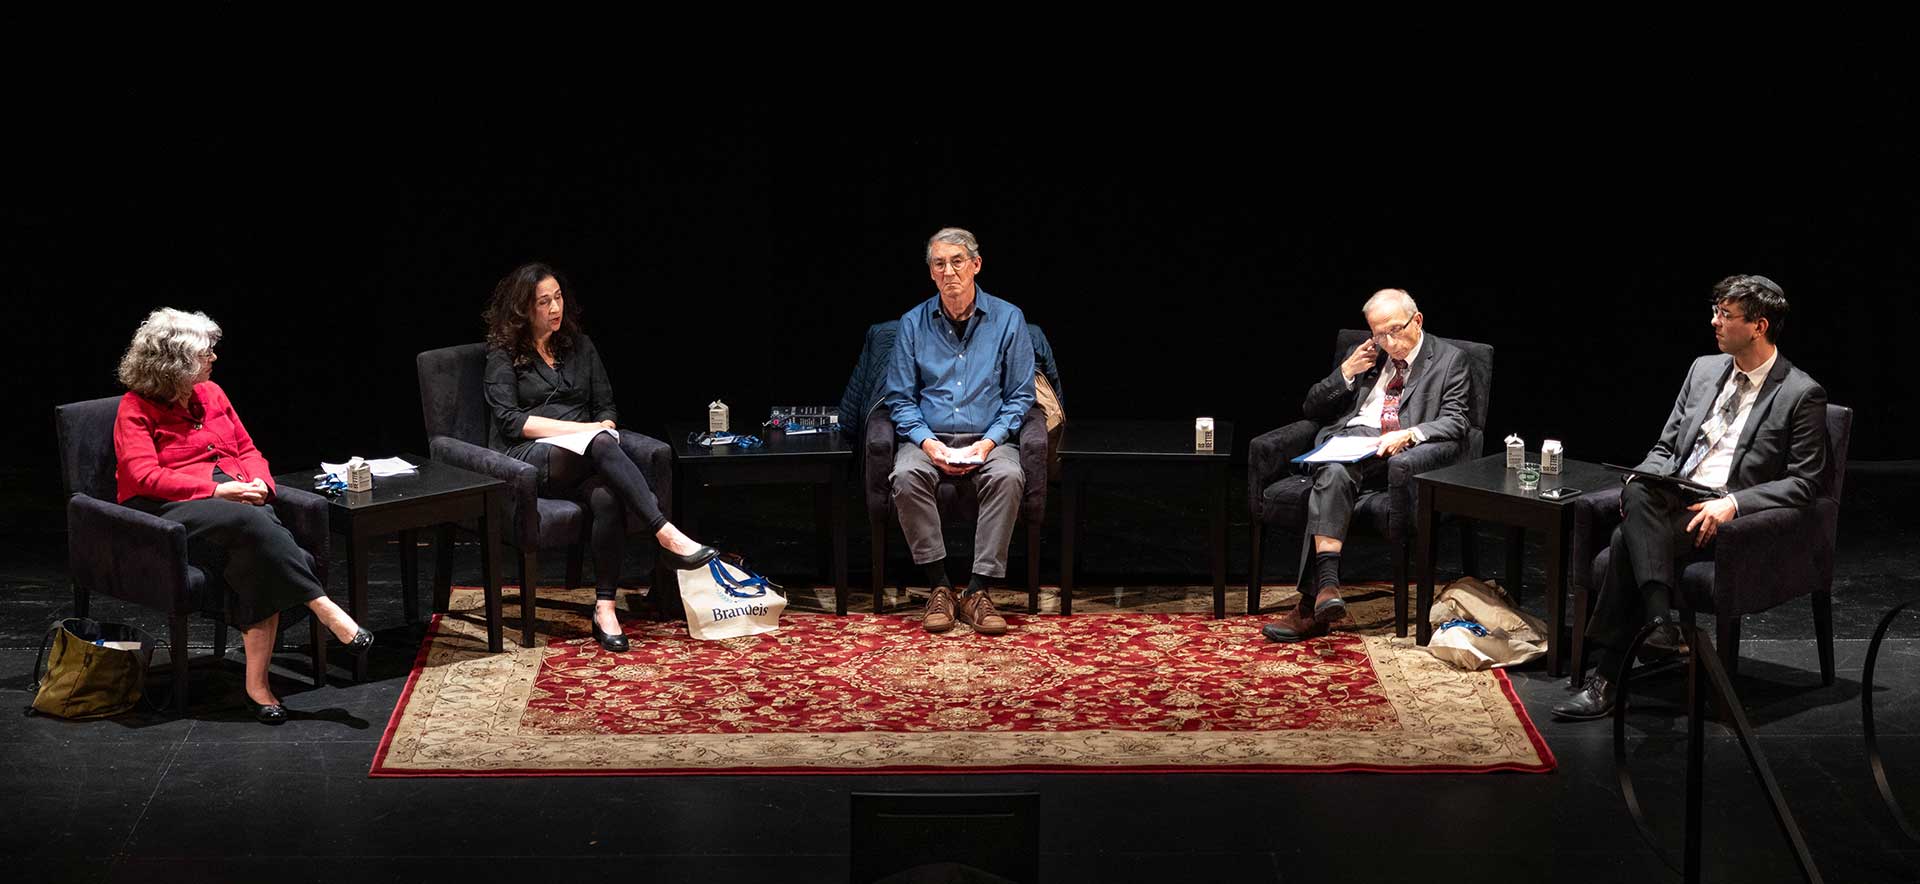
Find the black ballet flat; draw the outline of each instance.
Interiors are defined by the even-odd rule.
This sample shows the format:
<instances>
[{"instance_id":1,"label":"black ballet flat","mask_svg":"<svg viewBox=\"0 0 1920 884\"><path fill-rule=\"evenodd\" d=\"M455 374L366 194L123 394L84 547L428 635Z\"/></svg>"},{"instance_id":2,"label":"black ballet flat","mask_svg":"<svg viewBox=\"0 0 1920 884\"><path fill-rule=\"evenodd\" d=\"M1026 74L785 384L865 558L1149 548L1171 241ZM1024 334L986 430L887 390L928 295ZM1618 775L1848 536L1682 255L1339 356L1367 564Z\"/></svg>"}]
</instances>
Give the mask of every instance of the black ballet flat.
<instances>
[{"instance_id":1,"label":"black ballet flat","mask_svg":"<svg viewBox=\"0 0 1920 884\"><path fill-rule=\"evenodd\" d=\"M258 722L269 725L279 725L285 723L288 719L288 713L285 707L279 704L259 704L248 700L249 706L253 708L254 716Z\"/></svg>"},{"instance_id":2,"label":"black ballet flat","mask_svg":"<svg viewBox=\"0 0 1920 884\"><path fill-rule=\"evenodd\" d=\"M602 648L610 652L619 653L626 652L631 645L625 633L613 634L604 633L595 621L592 625L592 635Z\"/></svg>"},{"instance_id":3,"label":"black ballet flat","mask_svg":"<svg viewBox=\"0 0 1920 884\"><path fill-rule=\"evenodd\" d=\"M719 555L718 549L708 546L702 546L689 556L682 556L664 548L660 549L663 560L679 570L693 570L704 566Z\"/></svg>"},{"instance_id":4,"label":"black ballet flat","mask_svg":"<svg viewBox=\"0 0 1920 884\"><path fill-rule=\"evenodd\" d=\"M346 647L356 659L364 658L374 642L374 634L362 627L357 630L354 637L346 643Z\"/></svg>"}]
</instances>

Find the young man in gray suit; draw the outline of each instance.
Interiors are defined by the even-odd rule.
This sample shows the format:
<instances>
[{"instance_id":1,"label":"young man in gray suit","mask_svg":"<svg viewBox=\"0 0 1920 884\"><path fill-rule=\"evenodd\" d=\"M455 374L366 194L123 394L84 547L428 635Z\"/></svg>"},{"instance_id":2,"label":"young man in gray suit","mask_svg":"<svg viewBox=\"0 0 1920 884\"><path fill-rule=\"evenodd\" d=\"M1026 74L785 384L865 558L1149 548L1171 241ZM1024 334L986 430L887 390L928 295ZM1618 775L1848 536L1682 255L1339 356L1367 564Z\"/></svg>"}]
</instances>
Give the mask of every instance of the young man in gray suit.
<instances>
[{"instance_id":1,"label":"young man in gray suit","mask_svg":"<svg viewBox=\"0 0 1920 884\"><path fill-rule=\"evenodd\" d=\"M1763 276L1742 275L1725 278L1714 287L1712 325L1720 354L1695 359L1660 437L1637 470L1678 477L1722 491L1706 500L1664 482L1629 481L1620 500L1624 520L1611 539L1611 565L1597 596L1585 639L1596 649L1596 669L1578 694L1551 710L1558 717L1575 721L1609 716L1615 699L1615 680L1625 674L1624 648L1646 621L1666 622L1677 576L1684 563L1707 555L1720 526L1738 517L1769 508L1805 506L1817 496L1827 449L1825 390L1778 352L1777 342L1790 306L1780 286Z\"/></svg>"},{"instance_id":2,"label":"young man in gray suit","mask_svg":"<svg viewBox=\"0 0 1920 884\"><path fill-rule=\"evenodd\" d=\"M1373 337L1357 346L1333 373L1310 388L1301 409L1307 418L1321 422L1316 446L1336 436L1376 436L1375 455L1354 463L1318 463L1308 466L1314 483L1309 495L1307 529L1312 549L1303 553L1299 606L1262 630L1272 642L1295 642L1325 634L1346 612L1339 590L1340 556L1356 498L1363 489L1385 487L1388 458L1416 445L1462 444L1468 432L1469 368L1465 353L1444 341L1424 336L1424 318L1410 294L1403 289L1383 289L1373 294L1362 309Z\"/></svg>"}]
</instances>

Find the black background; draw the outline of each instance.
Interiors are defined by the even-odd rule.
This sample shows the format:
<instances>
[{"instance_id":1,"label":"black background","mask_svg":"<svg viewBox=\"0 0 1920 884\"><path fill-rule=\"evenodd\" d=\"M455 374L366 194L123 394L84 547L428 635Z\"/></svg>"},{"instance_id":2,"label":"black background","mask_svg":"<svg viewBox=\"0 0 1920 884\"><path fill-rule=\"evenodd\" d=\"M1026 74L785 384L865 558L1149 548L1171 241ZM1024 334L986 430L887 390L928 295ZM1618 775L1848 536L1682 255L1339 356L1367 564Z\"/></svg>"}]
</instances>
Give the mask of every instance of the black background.
<instances>
[{"instance_id":1,"label":"black background","mask_svg":"<svg viewBox=\"0 0 1920 884\"><path fill-rule=\"evenodd\" d=\"M610 368L624 423L660 435L667 420L698 420L713 397L733 404L737 424L763 419L769 404L837 404L867 328L933 294L920 250L937 226L968 226L983 242L982 287L1019 305L1055 342L1070 418L1211 416L1237 424L1240 454L1248 437L1295 419L1304 389L1331 368L1333 331L1360 325L1359 305L1379 286L1410 288L1435 332L1497 347L1489 437L1561 438L1576 459L1635 460L1655 438L1689 360L1712 349L1707 293L1727 273L1763 273L1783 284L1794 306L1782 352L1858 412L1854 458L1909 458L1918 424L1898 356L1916 329L1912 92L1895 68L1854 62L1760 75L1713 66L1634 75L1477 73L1285 90L1262 84L1097 94L1072 84L980 93L902 88L887 96L746 93L664 102L612 90L462 94L444 83L411 88L253 82L227 76L179 86L127 81L83 95L42 97L71 121L35 130L7 203L18 428L9 437L14 509L60 506L51 406L120 392L112 371L131 331L157 305L205 310L226 328L215 373L276 468L424 449L413 354L481 337L479 313L493 282L522 260L559 266Z\"/></svg>"}]
</instances>

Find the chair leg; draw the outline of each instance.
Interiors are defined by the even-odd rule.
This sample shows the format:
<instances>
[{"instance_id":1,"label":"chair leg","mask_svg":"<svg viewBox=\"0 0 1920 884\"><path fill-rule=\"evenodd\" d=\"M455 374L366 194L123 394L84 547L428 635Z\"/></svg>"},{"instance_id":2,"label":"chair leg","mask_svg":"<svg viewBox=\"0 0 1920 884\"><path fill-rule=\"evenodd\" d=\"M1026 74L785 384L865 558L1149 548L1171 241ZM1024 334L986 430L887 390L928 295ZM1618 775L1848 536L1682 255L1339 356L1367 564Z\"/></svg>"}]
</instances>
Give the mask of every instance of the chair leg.
<instances>
[{"instance_id":1,"label":"chair leg","mask_svg":"<svg viewBox=\"0 0 1920 884\"><path fill-rule=\"evenodd\" d=\"M1409 573L1411 553L1411 544L1405 542L1397 543L1393 556L1394 610L1395 632L1396 637L1403 638L1407 637L1410 616L1427 617L1427 611L1417 611L1409 612L1412 605L1409 598Z\"/></svg>"},{"instance_id":2,"label":"chair leg","mask_svg":"<svg viewBox=\"0 0 1920 884\"><path fill-rule=\"evenodd\" d=\"M446 613L449 605L453 568L452 558L454 550L454 527L450 524L441 524L435 528L435 565L433 591L433 612L438 613ZM485 557L486 551L482 548L481 555Z\"/></svg>"},{"instance_id":3,"label":"chair leg","mask_svg":"<svg viewBox=\"0 0 1920 884\"><path fill-rule=\"evenodd\" d=\"M309 616L310 634L310 648L312 671L312 684L316 687L324 687L326 683L326 650L327 632L317 616Z\"/></svg>"},{"instance_id":4,"label":"chair leg","mask_svg":"<svg viewBox=\"0 0 1920 884\"><path fill-rule=\"evenodd\" d=\"M536 593L539 576L537 550L524 550L519 557L522 629L522 646L529 648L534 646L536 614Z\"/></svg>"},{"instance_id":5,"label":"chair leg","mask_svg":"<svg viewBox=\"0 0 1920 884\"><path fill-rule=\"evenodd\" d=\"M583 585L584 544L576 543L567 547L566 576L566 587L570 589L579 587ZM597 575L597 579L603 579L605 575ZM614 575L616 582L619 575Z\"/></svg>"},{"instance_id":6,"label":"chair leg","mask_svg":"<svg viewBox=\"0 0 1920 884\"><path fill-rule=\"evenodd\" d=\"M223 617L217 617L212 620L214 625L212 650L215 660L224 660L228 641L228 625Z\"/></svg>"},{"instance_id":7,"label":"chair leg","mask_svg":"<svg viewBox=\"0 0 1920 884\"><path fill-rule=\"evenodd\" d=\"M881 612L884 593L887 534L885 521L877 518L870 518L870 581L873 600L873 609L876 614Z\"/></svg>"},{"instance_id":8,"label":"chair leg","mask_svg":"<svg viewBox=\"0 0 1920 884\"><path fill-rule=\"evenodd\" d=\"M184 612L170 615L170 664L173 681L173 704L176 715L185 715L188 709L189 668L188 663L188 616Z\"/></svg>"},{"instance_id":9,"label":"chair leg","mask_svg":"<svg viewBox=\"0 0 1920 884\"><path fill-rule=\"evenodd\" d=\"M1038 519L1030 520L1027 529L1026 577L1028 592L1028 613L1038 614L1040 601L1040 579L1041 527Z\"/></svg>"},{"instance_id":10,"label":"chair leg","mask_svg":"<svg viewBox=\"0 0 1920 884\"><path fill-rule=\"evenodd\" d=\"M1723 667L1730 680L1737 674L1738 652L1741 622L1741 616L1721 614L1717 616L1716 636Z\"/></svg>"},{"instance_id":11,"label":"chair leg","mask_svg":"<svg viewBox=\"0 0 1920 884\"><path fill-rule=\"evenodd\" d=\"M1831 600L1830 592L1820 591L1812 594L1812 603L1817 645L1823 685L1830 686L1835 683L1835 673Z\"/></svg>"},{"instance_id":12,"label":"chair leg","mask_svg":"<svg viewBox=\"0 0 1920 884\"><path fill-rule=\"evenodd\" d=\"M1256 615L1260 612L1262 599L1263 542L1263 524L1257 516L1250 520L1249 539L1249 567L1247 587L1247 615Z\"/></svg>"}]
</instances>

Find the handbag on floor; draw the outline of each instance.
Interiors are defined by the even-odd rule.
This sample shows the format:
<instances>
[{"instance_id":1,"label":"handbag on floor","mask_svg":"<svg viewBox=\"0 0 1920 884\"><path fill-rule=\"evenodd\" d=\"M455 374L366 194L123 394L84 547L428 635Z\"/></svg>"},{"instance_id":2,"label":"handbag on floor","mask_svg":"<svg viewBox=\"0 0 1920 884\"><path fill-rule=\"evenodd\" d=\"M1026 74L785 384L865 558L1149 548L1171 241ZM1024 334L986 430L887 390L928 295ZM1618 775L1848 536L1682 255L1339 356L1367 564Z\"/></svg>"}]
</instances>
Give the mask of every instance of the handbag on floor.
<instances>
[{"instance_id":1,"label":"handbag on floor","mask_svg":"<svg viewBox=\"0 0 1920 884\"><path fill-rule=\"evenodd\" d=\"M1516 608L1503 588L1472 577L1463 577L1446 587L1430 608L1429 619L1434 631L1427 649L1432 655L1461 669L1473 671L1507 667L1531 661L1545 655L1548 649L1547 629L1544 622Z\"/></svg>"},{"instance_id":2,"label":"handbag on floor","mask_svg":"<svg viewBox=\"0 0 1920 884\"><path fill-rule=\"evenodd\" d=\"M696 639L711 640L755 635L778 630L780 616L786 605L786 599L774 590L778 587L744 566L743 562L716 557L701 568L677 571L689 634Z\"/></svg>"},{"instance_id":3,"label":"handbag on floor","mask_svg":"<svg viewBox=\"0 0 1920 884\"><path fill-rule=\"evenodd\" d=\"M134 626L81 618L67 618L54 623L43 639L35 659L34 678L28 689L34 695L28 711L70 719L88 719L112 716L129 710L141 700L155 641L151 635Z\"/></svg>"}]
</instances>

